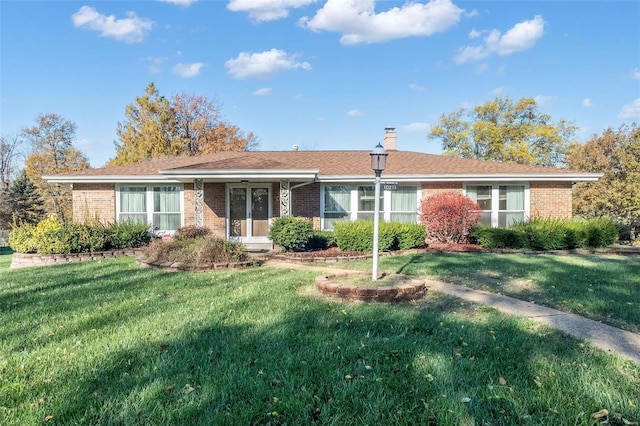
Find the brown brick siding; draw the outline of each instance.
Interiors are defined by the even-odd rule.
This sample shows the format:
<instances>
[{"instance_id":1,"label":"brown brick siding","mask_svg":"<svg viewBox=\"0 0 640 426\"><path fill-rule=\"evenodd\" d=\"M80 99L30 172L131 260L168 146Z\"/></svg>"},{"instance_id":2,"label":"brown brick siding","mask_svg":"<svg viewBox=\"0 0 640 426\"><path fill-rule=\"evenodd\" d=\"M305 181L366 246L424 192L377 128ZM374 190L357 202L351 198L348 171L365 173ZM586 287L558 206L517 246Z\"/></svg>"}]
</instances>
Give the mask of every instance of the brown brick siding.
<instances>
[{"instance_id":1,"label":"brown brick siding","mask_svg":"<svg viewBox=\"0 0 640 426\"><path fill-rule=\"evenodd\" d=\"M116 221L115 202L115 184L111 183L75 183L73 186L73 220L77 222L82 222L96 219L105 224Z\"/></svg>"},{"instance_id":2,"label":"brown brick siding","mask_svg":"<svg viewBox=\"0 0 640 426\"><path fill-rule=\"evenodd\" d=\"M225 183L204 183L204 226L210 228L215 236L222 238L225 238L226 234L225 205Z\"/></svg>"},{"instance_id":3,"label":"brown brick siding","mask_svg":"<svg viewBox=\"0 0 640 426\"><path fill-rule=\"evenodd\" d=\"M531 218L539 217L550 218L572 218L572 182L530 182L530 214Z\"/></svg>"},{"instance_id":4,"label":"brown brick siding","mask_svg":"<svg viewBox=\"0 0 640 426\"><path fill-rule=\"evenodd\" d=\"M194 225L195 221L195 216L194 193L194 183L185 183L183 191L184 199L184 226L189 226Z\"/></svg>"},{"instance_id":5,"label":"brown brick siding","mask_svg":"<svg viewBox=\"0 0 640 426\"><path fill-rule=\"evenodd\" d=\"M434 195L445 192L457 192L462 193L463 189L463 186L461 182L427 182L422 184L422 189L421 200L422 200Z\"/></svg>"},{"instance_id":6,"label":"brown brick siding","mask_svg":"<svg viewBox=\"0 0 640 426\"><path fill-rule=\"evenodd\" d=\"M320 228L320 195L321 187L319 183L315 183L294 189L291 192L291 208L293 216L311 218L313 222L314 229L319 230Z\"/></svg>"}]
</instances>

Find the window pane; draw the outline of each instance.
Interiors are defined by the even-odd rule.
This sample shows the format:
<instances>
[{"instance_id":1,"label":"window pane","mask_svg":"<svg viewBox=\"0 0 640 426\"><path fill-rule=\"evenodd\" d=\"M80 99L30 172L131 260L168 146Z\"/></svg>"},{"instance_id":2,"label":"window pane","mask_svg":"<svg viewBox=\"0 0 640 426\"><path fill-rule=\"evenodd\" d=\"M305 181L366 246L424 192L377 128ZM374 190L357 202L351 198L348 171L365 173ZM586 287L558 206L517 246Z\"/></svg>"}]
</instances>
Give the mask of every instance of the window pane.
<instances>
[{"instance_id":1,"label":"window pane","mask_svg":"<svg viewBox=\"0 0 640 426\"><path fill-rule=\"evenodd\" d=\"M405 223L409 223L413 224L417 223L417 213L400 213L392 212L390 216L390 220L393 222Z\"/></svg>"},{"instance_id":2,"label":"window pane","mask_svg":"<svg viewBox=\"0 0 640 426\"><path fill-rule=\"evenodd\" d=\"M119 217L120 224L121 223L127 222L137 224L142 223L146 223L147 221L147 217L146 213L142 214L135 214L127 213L129 214L121 213Z\"/></svg>"},{"instance_id":3,"label":"window pane","mask_svg":"<svg viewBox=\"0 0 640 426\"><path fill-rule=\"evenodd\" d=\"M524 210L524 186L499 186L499 210Z\"/></svg>"},{"instance_id":4,"label":"window pane","mask_svg":"<svg viewBox=\"0 0 640 426\"><path fill-rule=\"evenodd\" d=\"M481 216L479 221L478 224L484 226L491 227L492 223L491 219L492 215L490 211L486 211L481 213Z\"/></svg>"},{"instance_id":5,"label":"window pane","mask_svg":"<svg viewBox=\"0 0 640 426\"><path fill-rule=\"evenodd\" d=\"M120 213L146 213L146 187L120 187Z\"/></svg>"},{"instance_id":6,"label":"window pane","mask_svg":"<svg viewBox=\"0 0 640 426\"><path fill-rule=\"evenodd\" d=\"M329 187L325 187L325 212L350 212L351 187L345 186L333 186Z\"/></svg>"},{"instance_id":7,"label":"window pane","mask_svg":"<svg viewBox=\"0 0 640 426\"><path fill-rule=\"evenodd\" d=\"M492 208L491 196L492 188L491 186L467 186L467 196L478 204L482 210L491 210Z\"/></svg>"},{"instance_id":8,"label":"window pane","mask_svg":"<svg viewBox=\"0 0 640 426\"><path fill-rule=\"evenodd\" d=\"M350 217L348 213L325 213L324 220L324 230L334 230L334 224L338 222L345 221L349 221Z\"/></svg>"},{"instance_id":9,"label":"window pane","mask_svg":"<svg viewBox=\"0 0 640 426\"><path fill-rule=\"evenodd\" d=\"M180 191L178 187L154 187L154 212L167 213L180 213Z\"/></svg>"},{"instance_id":10,"label":"window pane","mask_svg":"<svg viewBox=\"0 0 640 426\"><path fill-rule=\"evenodd\" d=\"M358 212L375 212L375 186L359 186L358 189ZM379 207L380 211L384 211L384 204L383 191L380 191L380 202Z\"/></svg>"},{"instance_id":11,"label":"window pane","mask_svg":"<svg viewBox=\"0 0 640 426\"><path fill-rule=\"evenodd\" d=\"M180 227L181 221L181 217L180 213L154 213L153 218L153 223L154 229L158 230L167 231L176 230Z\"/></svg>"},{"instance_id":12,"label":"window pane","mask_svg":"<svg viewBox=\"0 0 640 426\"><path fill-rule=\"evenodd\" d=\"M357 215L357 219L362 220L369 220L373 221L375 216L374 212L373 211L371 212L358 212ZM384 212L380 210L379 215L379 219L381 222L384 221Z\"/></svg>"},{"instance_id":13,"label":"window pane","mask_svg":"<svg viewBox=\"0 0 640 426\"><path fill-rule=\"evenodd\" d=\"M417 191L416 187L410 186L401 186L396 190L391 191L391 212L409 212L417 210Z\"/></svg>"},{"instance_id":14,"label":"window pane","mask_svg":"<svg viewBox=\"0 0 640 426\"><path fill-rule=\"evenodd\" d=\"M504 228L510 227L516 224L524 221L524 212L499 212L499 227Z\"/></svg>"}]
</instances>

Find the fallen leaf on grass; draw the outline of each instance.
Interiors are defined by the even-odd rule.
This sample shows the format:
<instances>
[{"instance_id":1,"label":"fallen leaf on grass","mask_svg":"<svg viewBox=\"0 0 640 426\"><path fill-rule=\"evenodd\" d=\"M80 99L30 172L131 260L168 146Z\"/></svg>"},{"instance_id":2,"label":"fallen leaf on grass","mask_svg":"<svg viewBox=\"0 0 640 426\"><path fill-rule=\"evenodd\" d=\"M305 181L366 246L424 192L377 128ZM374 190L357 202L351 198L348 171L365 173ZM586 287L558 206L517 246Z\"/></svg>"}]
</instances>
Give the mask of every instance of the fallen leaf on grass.
<instances>
[{"instance_id":1,"label":"fallen leaf on grass","mask_svg":"<svg viewBox=\"0 0 640 426\"><path fill-rule=\"evenodd\" d=\"M607 409L601 409L601 410L591 414L594 419L599 419L608 416L609 413Z\"/></svg>"},{"instance_id":2,"label":"fallen leaf on grass","mask_svg":"<svg viewBox=\"0 0 640 426\"><path fill-rule=\"evenodd\" d=\"M503 386L507 384L507 381L501 376L500 375L499 380L500 385L504 385Z\"/></svg>"},{"instance_id":3,"label":"fallen leaf on grass","mask_svg":"<svg viewBox=\"0 0 640 426\"><path fill-rule=\"evenodd\" d=\"M468 403L472 401L473 400L469 397L463 397L461 400L461 402L466 403Z\"/></svg>"},{"instance_id":4,"label":"fallen leaf on grass","mask_svg":"<svg viewBox=\"0 0 640 426\"><path fill-rule=\"evenodd\" d=\"M47 422L53 419L53 416L51 415L49 415L45 417L44 420L46 422Z\"/></svg>"}]
</instances>

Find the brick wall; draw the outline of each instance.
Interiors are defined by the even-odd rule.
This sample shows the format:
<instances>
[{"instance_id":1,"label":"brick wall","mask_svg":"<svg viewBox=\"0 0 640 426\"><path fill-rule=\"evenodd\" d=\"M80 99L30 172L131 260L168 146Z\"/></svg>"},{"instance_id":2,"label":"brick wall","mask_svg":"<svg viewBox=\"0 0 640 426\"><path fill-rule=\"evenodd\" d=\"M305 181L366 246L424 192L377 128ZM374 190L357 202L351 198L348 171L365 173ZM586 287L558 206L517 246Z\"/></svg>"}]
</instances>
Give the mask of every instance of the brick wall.
<instances>
[{"instance_id":1,"label":"brick wall","mask_svg":"<svg viewBox=\"0 0 640 426\"><path fill-rule=\"evenodd\" d=\"M220 238L225 238L226 234L225 205L225 183L204 183L204 226L210 228L213 234L214 235Z\"/></svg>"},{"instance_id":2,"label":"brick wall","mask_svg":"<svg viewBox=\"0 0 640 426\"><path fill-rule=\"evenodd\" d=\"M191 226L195 224L194 186L194 183L184 183L183 196L184 194L184 226Z\"/></svg>"},{"instance_id":3,"label":"brick wall","mask_svg":"<svg viewBox=\"0 0 640 426\"><path fill-rule=\"evenodd\" d=\"M291 199L292 215L298 217L312 218L314 229L319 230L320 228L320 190L321 188L319 183L314 183L291 190Z\"/></svg>"},{"instance_id":4,"label":"brick wall","mask_svg":"<svg viewBox=\"0 0 640 426\"><path fill-rule=\"evenodd\" d=\"M427 182L422 184L422 195L421 199L425 199L431 196L436 195L440 193L447 192L457 192L462 193L463 189L462 182Z\"/></svg>"},{"instance_id":5,"label":"brick wall","mask_svg":"<svg viewBox=\"0 0 640 426\"><path fill-rule=\"evenodd\" d=\"M538 217L553 218L572 218L572 182L530 182L530 214L532 218Z\"/></svg>"},{"instance_id":6,"label":"brick wall","mask_svg":"<svg viewBox=\"0 0 640 426\"><path fill-rule=\"evenodd\" d=\"M111 183L75 183L73 186L73 217L74 221L83 222L81 221L98 219L102 223L107 223L114 222L116 218L115 205L115 184Z\"/></svg>"}]
</instances>

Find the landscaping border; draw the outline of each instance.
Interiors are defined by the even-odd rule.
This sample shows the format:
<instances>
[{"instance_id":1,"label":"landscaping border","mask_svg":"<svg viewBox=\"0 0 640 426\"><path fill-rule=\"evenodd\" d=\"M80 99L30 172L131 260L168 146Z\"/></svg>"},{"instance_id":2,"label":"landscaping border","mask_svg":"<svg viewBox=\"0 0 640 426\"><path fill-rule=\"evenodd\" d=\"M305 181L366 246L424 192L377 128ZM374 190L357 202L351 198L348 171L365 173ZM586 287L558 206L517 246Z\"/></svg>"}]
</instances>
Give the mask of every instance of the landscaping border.
<instances>
[{"instance_id":1,"label":"landscaping border","mask_svg":"<svg viewBox=\"0 0 640 426\"><path fill-rule=\"evenodd\" d=\"M10 269L15 269L29 267L54 265L55 264L65 264L93 260L99 260L116 258L128 256L138 256L142 254L142 250L138 249L123 249L107 251L78 253L58 254L22 253L13 252Z\"/></svg>"},{"instance_id":2,"label":"landscaping border","mask_svg":"<svg viewBox=\"0 0 640 426\"><path fill-rule=\"evenodd\" d=\"M188 271L202 271L228 269L239 269L251 267L256 265L256 260L251 260L240 262L231 262L209 263L198 265L190 265L179 262L164 262L152 261L139 257L138 256L137 263L143 267L153 268L169 272Z\"/></svg>"},{"instance_id":3,"label":"landscaping border","mask_svg":"<svg viewBox=\"0 0 640 426\"><path fill-rule=\"evenodd\" d=\"M296 263L336 263L344 261L355 261L371 259L374 255L372 253L353 255L321 256L313 256L313 252L298 252L306 254L303 256L286 253L282 254L266 254L265 257L271 259ZM379 257L416 253L428 253L429 249L411 249L407 250L402 250L387 252L380 252Z\"/></svg>"},{"instance_id":4,"label":"landscaping border","mask_svg":"<svg viewBox=\"0 0 640 426\"><path fill-rule=\"evenodd\" d=\"M424 280L417 278L410 278L408 284L402 284L395 286L358 286L350 284L345 284L333 281L348 274L337 274L320 276L315 278L315 283L316 289L326 296L342 298L355 301L390 303L404 302L422 299L425 295L427 291Z\"/></svg>"}]
</instances>

